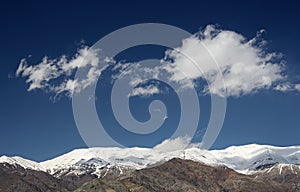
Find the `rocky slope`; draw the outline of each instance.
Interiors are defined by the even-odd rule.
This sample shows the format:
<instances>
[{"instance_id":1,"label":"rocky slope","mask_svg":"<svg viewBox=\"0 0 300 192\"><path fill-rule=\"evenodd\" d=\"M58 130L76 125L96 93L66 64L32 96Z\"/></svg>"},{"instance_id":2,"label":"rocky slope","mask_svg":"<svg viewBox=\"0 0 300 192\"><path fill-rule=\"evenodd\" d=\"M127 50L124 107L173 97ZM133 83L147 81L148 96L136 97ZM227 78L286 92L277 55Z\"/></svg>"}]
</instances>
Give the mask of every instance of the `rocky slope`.
<instances>
[{"instance_id":1,"label":"rocky slope","mask_svg":"<svg viewBox=\"0 0 300 192\"><path fill-rule=\"evenodd\" d=\"M57 178L50 174L42 171L37 171L29 169L25 169L21 166L4 163L0 165L0 191L10 192L17 191L47 191L52 192L57 191L66 192L70 191L85 192L119 192L130 191L143 192L158 191L162 192L173 191L185 191L194 192L211 191L228 192L241 191L245 192L249 191L264 192L279 192L300 191L300 178L298 174L300 171L299 166L293 165L280 165L258 171L253 174L247 175L239 173L225 166L218 165L212 166L189 160L175 158L163 163L159 163L150 167L143 169L129 172L119 175L115 175L102 178L96 178L89 175L65 175Z\"/></svg>"},{"instance_id":2,"label":"rocky slope","mask_svg":"<svg viewBox=\"0 0 300 192\"><path fill-rule=\"evenodd\" d=\"M37 171L29 169L25 169L18 165L13 165L6 163L2 163L0 166L0 191L14 192L19 191L21 192L24 191L38 192L43 191L45 192L50 191L60 191L62 192L69 191L76 188L77 186L70 185L68 189L68 185L61 180L54 177L53 176L41 171Z\"/></svg>"},{"instance_id":3,"label":"rocky slope","mask_svg":"<svg viewBox=\"0 0 300 192\"><path fill-rule=\"evenodd\" d=\"M257 175L244 175L224 166L217 166L213 167L200 163L189 160L173 159L161 165L136 171L127 176L120 177L115 180L101 179L97 179L90 182L77 189L76 192L124 192L128 191L135 192L151 192L155 191L164 192L179 192L183 191L190 192L236 192L240 191L247 192L281 192L298 191L295 187L295 182L300 182L299 178L296 174L292 175L286 174L282 172L282 177L290 176L290 179L279 180L275 179L279 174L275 172L274 179L267 177L263 174L258 173Z\"/></svg>"}]
</instances>

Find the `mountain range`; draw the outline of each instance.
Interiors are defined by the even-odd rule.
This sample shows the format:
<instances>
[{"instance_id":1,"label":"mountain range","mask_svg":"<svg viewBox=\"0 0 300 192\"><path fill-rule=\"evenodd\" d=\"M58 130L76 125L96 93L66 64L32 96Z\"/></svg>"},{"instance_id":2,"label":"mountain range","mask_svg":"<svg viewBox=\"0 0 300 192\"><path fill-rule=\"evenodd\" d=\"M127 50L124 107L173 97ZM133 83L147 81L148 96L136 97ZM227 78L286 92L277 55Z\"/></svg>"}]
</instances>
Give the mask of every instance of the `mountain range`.
<instances>
[{"instance_id":1,"label":"mountain range","mask_svg":"<svg viewBox=\"0 0 300 192\"><path fill-rule=\"evenodd\" d=\"M10 157L4 156L0 157L0 191L121 191L236 191L300 191L300 146L280 147L265 145L250 144L242 146L233 146L220 150L204 150L197 148L192 148L169 152L146 148L93 148L77 149L65 154L49 160L41 162L37 162L25 159L21 157Z\"/></svg>"}]
</instances>

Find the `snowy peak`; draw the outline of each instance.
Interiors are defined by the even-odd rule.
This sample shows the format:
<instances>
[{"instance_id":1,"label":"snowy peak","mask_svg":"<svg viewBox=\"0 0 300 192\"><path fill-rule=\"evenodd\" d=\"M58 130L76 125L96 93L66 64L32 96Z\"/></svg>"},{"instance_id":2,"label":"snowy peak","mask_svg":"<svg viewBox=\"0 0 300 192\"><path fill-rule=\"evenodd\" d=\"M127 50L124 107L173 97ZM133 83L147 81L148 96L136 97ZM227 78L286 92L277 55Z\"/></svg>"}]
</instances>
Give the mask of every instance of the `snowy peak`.
<instances>
[{"instance_id":1,"label":"snowy peak","mask_svg":"<svg viewBox=\"0 0 300 192\"><path fill-rule=\"evenodd\" d=\"M269 168L275 165L282 164L289 164L300 165L300 146L280 147L264 145L251 144L249 145L239 146L235 146L229 147L223 150L215 150L208 152L213 154L218 161L235 170L243 173L247 173L249 171L257 171Z\"/></svg>"},{"instance_id":2,"label":"snowy peak","mask_svg":"<svg viewBox=\"0 0 300 192\"><path fill-rule=\"evenodd\" d=\"M54 168L58 166L72 165L81 162L85 162L90 160L102 162L108 162L112 163L117 162L124 162L141 163L142 160L150 162L157 160L159 155L156 150L149 149L145 148L117 148L95 148L77 149L56 158L47 161L41 162L41 166L42 165L47 168Z\"/></svg>"},{"instance_id":3,"label":"snowy peak","mask_svg":"<svg viewBox=\"0 0 300 192\"><path fill-rule=\"evenodd\" d=\"M16 156L12 157L2 156L0 158L0 163L7 163L13 165L18 165L26 169L30 169L35 170L42 171L44 170L42 166L38 163L30 160L25 159L21 157Z\"/></svg>"},{"instance_id":4,"label":"snowy peak","mask_svg":"<svg viewBox=\"0 0 300 192\"><path fill-rule=\"evenodd\" d=\"M89 148L85 149L77 149L56 158L46 161L40 163L41 166L45 168L46 171L54 175L58 176L66 174L72 174L79 175L83 173L84 171L92 173L100 177L107 174L107 171L112 170L118 170L119 173L123 173L127 170L131 170L140 169L144 168L151 164L155 163L162 160L166 157L166 154L161 151L145 148Z\"/></svg>"},{"instance_id":5,"label":"snowy peak","mask_svg":"<svg viewBox=\"0 0 300 192\"><path fill-rule=\"evenodd\" d=\"M40 170L47 172L57 177L73 174L73 175L92 174L101 177L105 176L112 172L115 174L122 174L127 171L146 168L147 167L158 163L167 161L173 158L179 158L192 160L213 166L220 165L224 165L241 173L252 174L259 171L266 171L275 167L278 167L288 165L300 165L300 146L282 147L278 147L265 145L249 144L251 145L237 146L233 146L220 150L211 150L207 151L196 148L191 148L183 150L168 152L147 148L95 148L77 149L60 156L53 159L38 163L33 161L27 160L20 157L10 157L2 156L0 159L0 163L17 164L27 169ZM281 171L277 168L275 170Z\"/></svg>"},{"instance_id":6,"label":"snowy peak","mask_svg":"<svg viewBox=\"0 0 300 192\"><path fill-rule=\"evenodd\" d=\"M249 144L251 145L237 146L233 146L220 150L213 150L207 151L196 148L191 148L184 150L169 152L146 148L127 148L123 149L119 148L98 148L78 149L56 158L48 161L42 162L41 165L49 170L53 173L54 170L59 170L63 169L67 170L71 168L76 169L87 167L97 170L107 169L110 167L119 167L119 169L141 169L159 162L163 162L175 158L181 158L201 162L208 165L224 165L239 172L248 174L257 171L268 169L276 165L287 164L300 165L300 146L282 147L278 147L265 145Z\"/></svg>"}]
</instances>

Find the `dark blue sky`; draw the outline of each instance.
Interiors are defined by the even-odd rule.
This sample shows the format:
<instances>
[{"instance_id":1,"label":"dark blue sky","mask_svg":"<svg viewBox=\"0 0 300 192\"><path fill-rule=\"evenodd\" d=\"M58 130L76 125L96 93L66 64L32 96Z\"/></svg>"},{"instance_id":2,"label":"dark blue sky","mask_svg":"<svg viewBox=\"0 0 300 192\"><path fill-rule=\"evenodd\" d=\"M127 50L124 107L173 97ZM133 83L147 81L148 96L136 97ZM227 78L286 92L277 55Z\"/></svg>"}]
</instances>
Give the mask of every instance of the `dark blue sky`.
<instances>
[{"instance_id":1,"label":"dark blue sky","mask_svg":"<svg viewBox=\"0 0 300 192\"><path fill-rule=\"evenodd\" d=\"M203 2L195 3L191 1L170 2L152 1L133 1L123 2L109 1L105 2L97 1L82 2L66 1L23 1L2 2L0 8L0 39L2 45L0 49L1 59L0 82L1 90L0 111L0 155L18 155L35 160L45 160L79 147L86 147L78 132L72 114L71 100L67 98L62 98L56 103L49 101L50 95L41 91L27 92L23 78L12 78L21 59L32 54L32 60L37 62L45 55L55 58L62 54L73 55L83 38L87 45L92 45L103 36L119 28L138 23L153 22L169 24L179 27L193 33L197 32L208 24L218 24L222 27L241 33L245 36L251 38L262 28L267 31L264 37L269 43L268 50L283 53L286 61L289 76L299 83L300 75L300 58L299 54L300 32L300 15L298 1L290 1L282 3L269 1L263 2L255 1ZM236 98L229 98L224 126L213 148L223 148L230 145L237 145L249 143L260 143L276 145L299 145L300 126L300 93L281 93L273 91L263 91L255 94ZM208 98L203 98L204 106ZM149 52L156 55L155 51Z\"/></svg>"}]
</instances>

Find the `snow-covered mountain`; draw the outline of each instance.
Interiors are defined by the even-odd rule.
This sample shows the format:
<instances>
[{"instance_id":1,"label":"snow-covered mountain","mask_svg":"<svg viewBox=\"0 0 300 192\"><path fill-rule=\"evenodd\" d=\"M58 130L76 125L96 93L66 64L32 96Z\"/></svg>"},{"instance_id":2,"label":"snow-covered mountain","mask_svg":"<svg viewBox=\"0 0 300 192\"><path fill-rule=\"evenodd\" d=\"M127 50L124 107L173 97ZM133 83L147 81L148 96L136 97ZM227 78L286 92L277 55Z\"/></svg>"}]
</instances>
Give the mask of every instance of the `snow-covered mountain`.
<instances>
[{"instance_id":1,"label":"snow-covered mountain","mask_svg":"<svg viewBox=\"0 0 300 192\"><path fill-rule=\"evenodd\" d=\"M264 145L250 144L251 145L238 146L234 146L227 148L223 150L218 150L210 151L209 154L212 154L214 159L215 159L220 163L225 165L239 172L244 173L250 173L253 171L257 171L266 169L274 166L275 165L281 165L283 166L291 164L300 166L300 146L280 147Z\"/></svg>"},{"instance_id":2,"label":"snow-covered mountain","mask_svg":"<svg viewBox=\"0 0 300 192\"><path fill-rule=\"evenodd\" d=\"M224 165L241 173L252 174L261 171L268 171L278 168L280 172L285 166L295 172L295 169L300 170L300 146L283 147L279 147L264 145L251 144L242 146L234 146L221 150L212 150L206 151L196 148L192 148L184 150L169 152L146 148L95 148L77 149L53 159L42 162L36 162L24 159L20 157L8 157L4 156L0 157L0 163L18 164L24 168L47 172L57 177L73 174L74 175L92 174L102 178L108 174L122 174L127 171L145 168L171 159L176 157L178 158L194 160L209 165L215 166L220 165Z\"/></svg>"},{"instance_id":3,"label":"snow-covered mountain","mask_svg":"<svg viewBox=\"0 0 300 192\"><path fill-rule=\"evenodd\" d=\"M21 157L16 156L12 157L2 156L0 158L0 163L7 163L13 165L19 165L24 168L40 171L43 171L44 169L40 163L33 161L25 159Z\"/></svg>"}]
</instances>

